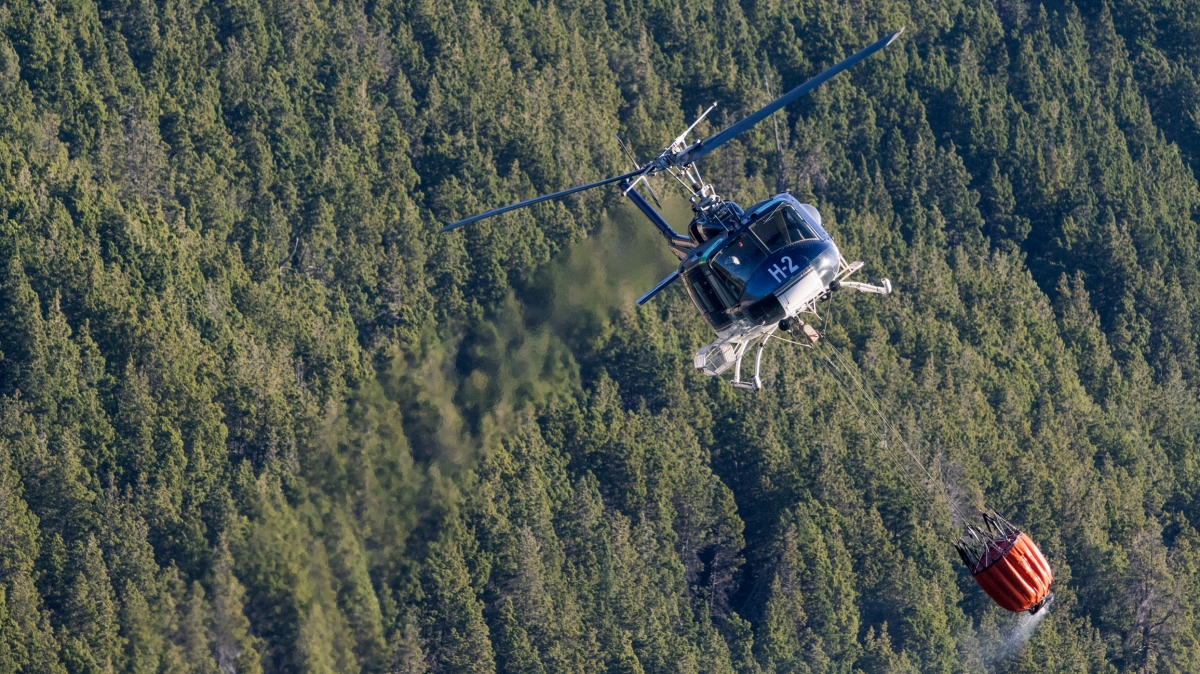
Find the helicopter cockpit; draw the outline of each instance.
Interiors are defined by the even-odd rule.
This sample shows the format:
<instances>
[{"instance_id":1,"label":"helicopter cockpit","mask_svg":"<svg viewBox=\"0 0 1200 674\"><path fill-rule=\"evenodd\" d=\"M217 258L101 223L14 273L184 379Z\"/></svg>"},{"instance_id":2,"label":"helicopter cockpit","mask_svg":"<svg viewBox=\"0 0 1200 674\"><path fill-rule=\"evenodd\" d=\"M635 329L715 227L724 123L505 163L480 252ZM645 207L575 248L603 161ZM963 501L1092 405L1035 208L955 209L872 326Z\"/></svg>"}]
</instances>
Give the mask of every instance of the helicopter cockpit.
<instances>
[{"instance_id":1,"label":"helicopter cockpit","mask_svg":"<svg viewBox=\"0 0 1200 674\"><path fill-rule=\"evenodd\" d=\"M753 273L767 256L791 245L807 241L818 241L821 237L797 212L792 205L785 201L763 211L751 212L749 231L735 238L714 257L712 264L737 291L738 296L743 292Z\"/></svg>"},{"instance_id":2,"label":"helicopter cockpit","mask_svg":"<svg viewBox=\"0 0 1200 674\"><path fill-rule=\"evenodd\" d=\"M788 194L782 194L758 204L743 215L738 226L713 235L708 241L699 243L683 263L681 271L688 291L718 333L745 311L748 317L756 321L779 312L781 308L773 294L779 287L790 285L791 278L802 276L812 262L823 271L830 266L836 270L837 251L828 236L820 227L820 215L812 206L801 204Z\"/></svg>"}]
</instances>

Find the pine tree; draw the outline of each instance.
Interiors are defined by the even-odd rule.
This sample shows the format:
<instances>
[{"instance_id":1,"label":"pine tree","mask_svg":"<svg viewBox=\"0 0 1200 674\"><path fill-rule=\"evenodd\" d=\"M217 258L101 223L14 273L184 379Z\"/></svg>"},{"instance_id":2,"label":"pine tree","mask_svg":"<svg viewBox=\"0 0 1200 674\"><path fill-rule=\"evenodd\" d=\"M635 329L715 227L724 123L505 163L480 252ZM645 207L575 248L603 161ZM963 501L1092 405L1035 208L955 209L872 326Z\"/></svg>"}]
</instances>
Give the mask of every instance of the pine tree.
<instances>
[{"instance_id":1,"label":"pine tree","mask_svg":"<svg viewBox=\"0 0 1200 674\"><path fill-rule=\"evenodd\" d=\"M518 620L511 600L506 598L502 601L497 617L495 634L493 641L496 650L497 670L509 674L523 673L542 674L545 670L524 629Z\"/></svg>"},{"instance_id":2,"label":"pine tree","mask_svg":"<svg viewBox=\"0 0 1200 674\"><path fill-rule=\"evenodd\" d=\"M423 581L427 594L423 611L423 633L433 672L491 672L495 670L493 651L489 642L488 629L482 615L482 607L471 584L462 549L462 539L466 532L459 521L452 517L445 522L441 533L431 547Z\"/></svg>"},{"instance_id":3,"label":"pine tree","mask_svg":"<svg viewBox=\"0 0 1200 674\"><path fill-rule=\"evenodd\" d=\"M209 639L216 665L226 672L232 671L238 674L261 674L263 670L260 660L261 641L251 634L251 626L244 613L245 590L233 572L233 560L225 540L221 540L218 546L214 560L212 587L212 621L209 630Z\"/></svg>"}]
</instances>

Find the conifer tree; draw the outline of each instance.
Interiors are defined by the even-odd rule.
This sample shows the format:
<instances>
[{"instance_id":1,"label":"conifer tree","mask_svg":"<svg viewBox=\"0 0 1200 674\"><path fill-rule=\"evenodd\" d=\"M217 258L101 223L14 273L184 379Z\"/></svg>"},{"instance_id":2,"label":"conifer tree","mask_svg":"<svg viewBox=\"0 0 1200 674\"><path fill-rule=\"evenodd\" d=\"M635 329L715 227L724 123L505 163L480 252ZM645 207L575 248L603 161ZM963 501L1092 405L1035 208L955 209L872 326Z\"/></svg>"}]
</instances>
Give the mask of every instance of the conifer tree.
<instances>
[{"instance_id":1,"label":"conifer tree","mask_svg":"<svg viewBox=\"0 0 1200 674\"><path fill-rule=\"evenodd\" d=\"M491 672L495 670L494 654L489 641L488 629L482 615L482 606L475 593L463 555L462 538L465 534L461 523L452 516L445 523L441 533L432 546L423 581L427 594L423 611L423 633L433 672Z\"/></svg>"}]
</instances>

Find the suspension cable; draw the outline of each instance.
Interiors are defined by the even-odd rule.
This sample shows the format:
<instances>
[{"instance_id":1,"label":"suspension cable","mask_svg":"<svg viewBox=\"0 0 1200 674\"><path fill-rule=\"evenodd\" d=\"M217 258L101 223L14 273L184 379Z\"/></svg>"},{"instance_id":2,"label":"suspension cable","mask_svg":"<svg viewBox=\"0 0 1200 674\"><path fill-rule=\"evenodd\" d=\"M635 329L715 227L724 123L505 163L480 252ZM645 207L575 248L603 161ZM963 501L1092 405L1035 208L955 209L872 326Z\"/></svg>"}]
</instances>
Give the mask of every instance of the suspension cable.
<instances>
[{"instance_id":1,"label":"suspension cable","mask_svg":"<svg viewBox=\"0 0 1200 674\"><path fill-rule=\"evenodd\" d=\"M880 447L888 453L901 478L910 486L925 496L927 501L932 500L927 489L918 489L921 485L920 481L912 475L906 463L899 460L899 456L889 444L885 433L875 430L875 434L880 438ZM860 408L852 393L846 388L838 374L840 368L830 360L828 356L822 356L821 360L826 366L839 389L847 401L854 409L860 419L865 420L867 416ZM873 425L867 424L874 429Z\"/></svg>"},{"instance_id":2,"label":"suspension cable","mask_svg":"<svg viewBox=\"0 0 1200 674\"><path fill-rule=\"evenodd\" d=\"M883 403L865 381L865 377L858 372L857 365L826 339L830 350L841 367L837 368L829 357L823 358L831 368L831 372L843 393L861 417L862 413L838 378L834 369L840 370L847 375L861 394L866 404L878 417L886 430L894 436L912 461L926 478L927 491L935 488L948 508L962 521L969 520L950 496L942 479L940 468L937 476L930 472L918 454L889 419L883 408ZM918 427L914 427L915 422L909 422L909 432L913 433L932 455L932 450ZM883 446L890 450L887 438L883 436ZM902 470L901 462L897 461L897 468ZM911 482L911 477L904 471L907 479ZM897 455L889 450L894 460Z\"/></svg>"}]
</instances>

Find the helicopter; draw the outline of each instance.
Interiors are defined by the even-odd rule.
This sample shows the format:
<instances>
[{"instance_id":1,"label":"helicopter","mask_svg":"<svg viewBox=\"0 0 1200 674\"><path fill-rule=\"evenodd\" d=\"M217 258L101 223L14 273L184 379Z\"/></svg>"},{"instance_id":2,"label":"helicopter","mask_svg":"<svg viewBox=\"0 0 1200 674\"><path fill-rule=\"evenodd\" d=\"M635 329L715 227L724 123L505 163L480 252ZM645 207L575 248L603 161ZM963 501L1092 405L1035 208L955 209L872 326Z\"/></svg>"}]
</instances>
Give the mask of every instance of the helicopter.
<instances>
[{"instance_id":1,"label":"helicopter","mask_svg":"<svg viewBox=\"0 0 1200 674\"><path fill-rule=\"evenodd\" d=\"M817 316L817 305L841 289L886 295L893 291L889 279L882 279L879 285L848 280L864 263L845 261L815 206L801 203L785 191L745 209L719 196L712 185L703 180L696 163L701 158L845 70L894 42L903 33L901 29L876 41L711 137L688 144L686 139L716 106L708 108L651 161L640 165L622 143L634 166L634 171L493 209L449 224L439 231L446 232L496 215L614 183L657 228L681 265L635 301L640 306L680 279L692 303L716 333L717 339L696 352L693 363L704 375L719 376L733 368L733 387L759 391L762 354L766 343L776 331L799 332L811 347L817 343L822 334L801 315ZM662 173L672 176L688 192L693 216L684 235L676 231L638 191L639 184L644 184L657 204L658 200L648 178ZM757 345L753 374L749 380L742 378L742 362L750 347Z\"/></svg>"}]
</instances>

